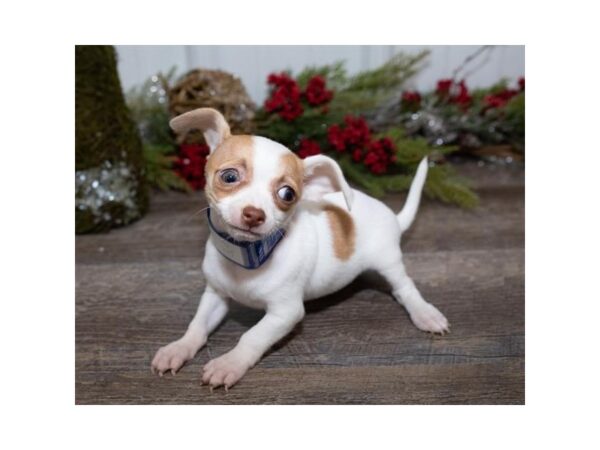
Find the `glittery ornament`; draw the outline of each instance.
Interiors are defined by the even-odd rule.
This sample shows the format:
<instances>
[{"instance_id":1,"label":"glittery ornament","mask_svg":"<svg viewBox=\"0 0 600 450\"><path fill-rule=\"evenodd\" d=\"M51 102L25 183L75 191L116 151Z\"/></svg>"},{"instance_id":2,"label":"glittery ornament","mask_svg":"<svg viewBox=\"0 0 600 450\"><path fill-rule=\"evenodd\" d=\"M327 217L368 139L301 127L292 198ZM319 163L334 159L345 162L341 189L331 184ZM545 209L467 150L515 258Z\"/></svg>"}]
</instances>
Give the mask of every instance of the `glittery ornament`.
<instances>
[{"instance_id":1,"label":"glittery ornament","mask_svg":"<svg viewBox=\"0 0 600 450\"><path fill-rule=\"evenodd\" d=\"M107 230L115 226L128 224L141 216L141 211L137 201L138 189L137 179L132 168L124 162L120 162L114 165L106 161L100 166L75 172L75 183L76 197L75 202L77 223L86 226L88 231L102 231Z\"/></svg>"},{"instance_id":2,"label":"glittery ornament","mask_svg":"<svg viewBox=\"0 0 600 450\"><path fill-rule=\"evenodd\" d=\"M417 134L425 137L431 145L438 146L452 144L456 142L458 136L456 132L448 129L446 122L441 116L429 111L424 110L407 115L407 119L404 125L408 134L413 135Z\"/></svg>"}]
</instances>

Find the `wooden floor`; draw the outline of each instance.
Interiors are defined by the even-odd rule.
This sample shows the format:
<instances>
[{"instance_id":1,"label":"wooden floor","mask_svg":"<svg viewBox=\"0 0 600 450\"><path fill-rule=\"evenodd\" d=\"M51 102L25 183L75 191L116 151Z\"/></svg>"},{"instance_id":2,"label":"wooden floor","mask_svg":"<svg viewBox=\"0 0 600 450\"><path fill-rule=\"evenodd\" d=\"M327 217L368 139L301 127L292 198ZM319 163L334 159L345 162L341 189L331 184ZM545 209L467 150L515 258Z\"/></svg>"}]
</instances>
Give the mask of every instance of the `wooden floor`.
<instances>
[{"instance_id":1,"label":"wooden floor","mask_svg":"<svg viewBox=\"0 0 600 450\"><path fill-rule=\"evenodd\" d=\"M460 169L474 180L482 200L477 211L465 211L425 199L410 231L402 238L406 267L425 298L437 306L451 322L452 334L441 337L428 335L416 329L401 306L387 293L384 281L368 273L339 293L307 304L307 316L289 337L275 347L230 391L210 390L198 382L200 369L209 359L230 349L245 330L259 320L261 313L238 306L210 338L207 346L175 376L156 377L150 373L150 362L156 349L182 335L195 311L204 285L201 264L207 231L204 215L193 215L206 204L202 194L159 193L153 197L150 214L133 225L101 235L77 236L76 241L76 404L456 404L524 404L524 173L521 167L476 166L470 163ZM384 199L397 212L405 197L401 194Z\"/></svg>"}]
</instances>

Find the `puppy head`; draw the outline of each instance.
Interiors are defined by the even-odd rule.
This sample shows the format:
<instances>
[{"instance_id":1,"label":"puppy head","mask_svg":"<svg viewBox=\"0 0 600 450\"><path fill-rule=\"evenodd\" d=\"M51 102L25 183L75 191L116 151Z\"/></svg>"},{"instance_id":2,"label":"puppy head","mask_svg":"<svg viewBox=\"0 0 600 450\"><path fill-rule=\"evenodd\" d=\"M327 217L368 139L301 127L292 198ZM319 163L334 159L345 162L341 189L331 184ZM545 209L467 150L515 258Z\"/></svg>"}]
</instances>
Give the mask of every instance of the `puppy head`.
<instances>
[{"instance_id":1,"label":"puppy head","mask_svg":"<svg viewBox=\"0 0 600 450\"><path fill-rule=\"evenodd\" d=\"M285 225L293 215L296 205L302 200L318 201L327 193L342 191L349 210L352 202L352 192L336 162L327 156L319 155L302 160L283 145L262 137L242 135L232 136L227 122L218 111L208 108L201 108L175 117L169 124L177 132L186 132L192 129L201 129L210 148L210 153L205 169L206 183L205 192L212 211L216 213L212 216L217 226L239 241L254 241L269 235Z\"/></svg>"}]
</instances>

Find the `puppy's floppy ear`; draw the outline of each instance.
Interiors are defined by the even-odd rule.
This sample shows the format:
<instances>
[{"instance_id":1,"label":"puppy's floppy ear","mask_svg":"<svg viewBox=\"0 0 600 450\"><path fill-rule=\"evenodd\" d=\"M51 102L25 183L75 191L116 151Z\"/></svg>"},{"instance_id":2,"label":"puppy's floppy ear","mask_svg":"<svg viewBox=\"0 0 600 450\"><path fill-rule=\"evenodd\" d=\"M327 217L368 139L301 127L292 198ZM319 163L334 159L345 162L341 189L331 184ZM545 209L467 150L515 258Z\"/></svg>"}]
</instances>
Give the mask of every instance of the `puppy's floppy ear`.
<instances>
[{"instance_id":1,"label":"puppy's floppy ear","mask_svg":"<svg viewBox=\"0 0 600 450\"><path fill-rule=\"evenodd\" d=\"M305 177L303 193L302 198L319 202L325 194L342 191L348 210L352 209L353 193L336 161L324 155L309 156L303 160Z\"/></svg>"},{"instance_id":2,"label":"puppy's floppy ear","mask_svg":"<svg viewBox=\"0 0 600 450\"><path fill-rule=\"evenodd\" d=\"M212 108L199 108L180 115L172 119L169 123L170 127L177 133L186 133L193 129L197 129L203 132L204 137L212 153L225 139L231 135L230 128L226 120L220 112Z\"/></svg>"}]
</instances>

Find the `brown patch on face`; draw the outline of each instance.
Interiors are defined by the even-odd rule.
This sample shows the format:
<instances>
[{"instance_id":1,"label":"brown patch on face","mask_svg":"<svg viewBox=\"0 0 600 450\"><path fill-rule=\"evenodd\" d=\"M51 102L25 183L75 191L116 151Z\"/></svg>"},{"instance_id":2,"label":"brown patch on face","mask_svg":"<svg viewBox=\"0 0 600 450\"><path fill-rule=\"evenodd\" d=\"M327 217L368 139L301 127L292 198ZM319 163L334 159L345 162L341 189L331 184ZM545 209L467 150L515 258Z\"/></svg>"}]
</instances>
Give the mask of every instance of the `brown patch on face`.
<instances>
[{"instance_id":1,"label":"brown patch on face","mask_svg":"<svg viewBox=\"0 0 600 450\"><path fill-rule=\"evenodd\" d=\"M292 208L297 202L301 198L302 192L304 173L304 167L301 159L291 152L281 156L281 163L282 171L273 181L271 187L275 203L278 208L285 212ZM291 202L286 202L281 199L277 193L279 189L286 185L291 187L295 192L295 199Z\"/></svg>"},{"instance_id":2,"label":"brown patch on face","mask_svg":"<svg viewBox=\"0 0 600 450\"><path fill-rule=\"evenodd\" d=\"M332 204L326 204L323 209L327 216L332 236L334 253L337 258L343 261L349 259L354 252L355 246L355 229L352 217L344 210Z\"/></svg>"},{"instance_id":3,"label":"brown patch on face","mask_svg":"<svg viewBox=\"0 0 600 450\"><path fill-rule=\"evenodd\" d=\"M206 184L205 191L208 198L216 201L222 198L233 194L249 184L252 180L253 172L253 141L251 136L247 135L240 135L238 136L230 136L222 142L208 158L205 169ZM240 175L240 182L230 184L223 182L219 175L222 170L231 168L237 170Z\"/></svg>"}]
</instances>

